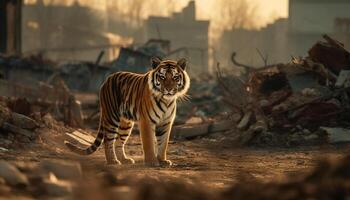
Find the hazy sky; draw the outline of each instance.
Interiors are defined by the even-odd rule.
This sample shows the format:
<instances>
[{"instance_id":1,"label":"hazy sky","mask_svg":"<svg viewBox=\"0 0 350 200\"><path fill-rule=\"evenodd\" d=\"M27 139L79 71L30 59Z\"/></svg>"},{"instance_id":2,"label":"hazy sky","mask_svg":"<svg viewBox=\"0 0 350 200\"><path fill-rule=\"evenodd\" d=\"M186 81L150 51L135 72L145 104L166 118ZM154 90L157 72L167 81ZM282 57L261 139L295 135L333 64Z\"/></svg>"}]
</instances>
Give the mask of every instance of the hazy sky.
<instances>
[{"instance_id":1,"label":"hazy sky","mask_svg":"<svg viewBox=\"0 0 350 200\"><path fill-rule=\"evenodd\" d=\"M269 23L278 18L283 17L287 17L288 15L288 0L247 0L247 1L252 3L252 6L256 6L257 15L257 19L256 20L258 25L261 26L266 25L264 24ZM219 2L221 0L197 0L196 2L198 11L197 15L202 18L209 18L206 16L209 16L212 11L211 9L215 3ZM232 0L232 4L234 4L235 0ZM183 1L187 2L187 0Z\"/></svg>"},{"instance_id":2,"label":"hazy sky","mask_svg":"<svg viewBox=\"0 0 350 200\"><path fill-rule=\"evenodd\" d=\"M265 25L280 17L287 17L288 13L288 0L245 0L251 4L251 5L256 7L256 24L260 27ZM131 1L128 0L44 0L45 3L64 4L71 4L76 1L80 2L81 4L90 6L99 9L105 9L108 4L115 2L119 2L121 4L126 4ZM197 7L197 16L202 19L210 19L214 17L220 13L215 13L215 5L221 1L219 0L195 0ZM150 5L147 7L151 8L156 3L162 7L166 7L170 1L173 5L172 6L177 12L181 9L186 6L189 0L144 0L144 2L149 2ZM149 13L145 14L145 18L149 15L164 15L164 13L158 13L162 11L156 10L155 9L155 13ZM233 5L240 0L232 0L228 2ZM33 2L32 3L36 2L36 0L23 0L27 3Z\"/></svg>"}]
</instances>

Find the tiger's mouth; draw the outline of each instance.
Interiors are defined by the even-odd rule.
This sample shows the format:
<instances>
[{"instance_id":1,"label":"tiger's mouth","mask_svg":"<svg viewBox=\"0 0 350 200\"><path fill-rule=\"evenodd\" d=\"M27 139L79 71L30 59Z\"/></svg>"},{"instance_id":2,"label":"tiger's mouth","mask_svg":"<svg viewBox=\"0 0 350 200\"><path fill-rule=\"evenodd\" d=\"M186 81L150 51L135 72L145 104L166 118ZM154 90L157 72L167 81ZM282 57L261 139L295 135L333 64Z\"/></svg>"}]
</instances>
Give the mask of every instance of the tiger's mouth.
<instances>
[{"instance_id":1,"label":"tiger's mouth","mask_svg":"<svg viewBox=\"0 0 350 200\"><path fill-rule=\"evenodd\" d=\"M176 91L174 90L170 91L163 91L163 95L166 96L174 96L176 93Z\"/></svg>"}]
</instances>

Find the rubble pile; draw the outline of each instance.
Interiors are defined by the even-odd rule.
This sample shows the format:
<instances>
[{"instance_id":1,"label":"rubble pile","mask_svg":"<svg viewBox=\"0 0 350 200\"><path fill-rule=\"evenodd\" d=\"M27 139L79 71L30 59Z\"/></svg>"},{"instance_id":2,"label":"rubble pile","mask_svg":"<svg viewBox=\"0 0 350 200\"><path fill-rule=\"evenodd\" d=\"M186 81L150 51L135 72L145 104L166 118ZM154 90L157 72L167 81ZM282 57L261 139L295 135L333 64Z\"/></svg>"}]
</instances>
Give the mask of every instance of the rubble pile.
<instances>
[{"instance_id":1,"label":"rubble pile","mask_svg":"<svg viewBox=\"0 0 350 200\"><path fill-rule=\"evenodd\" d=\"M221 89L213 77L207 76L198 78L195 77L191 79L191 85L190 89L188 93L188 99L179 100L177 114L177 116L175 120L175 124L182 124L189 123L187 124L198 123L203 123L212 121L221 117L223 112L227 111L227 106L222 104L222 100Z\"/></svg>"},{"instance_id":2,"label":"rubble pile","mask_svg":"<svg viewBox=\"0 0 350 200\"><path fill-rule=\"evenodd\" d=\"M309 52L309 56L305 58L293 58L291 63L268 66L253 70L249 74L246 84L246 103L242 105L243 110L237 122L237 128L241 131L239 140L243 144L247 144L275 146L287 146L341 142L350 142L350 114L349 116L350 104L349 98L350 90L350 54L343 46L340 42L334 40L328 36L324 36L326 42L319 42L312 47Z\"/></svg>"},{"instance_id":3,"label":"rubble pile","mask_svg":"<svg viewBox=\"0 0 350 200\"><path fill-rule=\"evenodd\" d=\"M264 183L248 180L234 186L225 192L223 194L221 199L246 199L250 200L257 199L346 199L350 197L350 188L348 183L350 179L350 175L347 169L350 167L350 157L349 155L345 157L336 159L332 158L319 162L318 164L310 173L302 175L300 174L295 177L290 177L290 179L279 183L272 182L270 183Z\"/></svg>"},{"instance_id":4,"label":"rubble pile","mask_svg":"<svg viewBox=\"0 0 350 200\"><path fill-rule=\"evenodd\" d=\"M38 199L58 198L81 199L119 199L136 200L141 199L145 200L152 199L215 199L221 200L230 199L246 199L250 200L267 199L348 199L350 196L350 188L349 184L350 176L349 172L350 164L350 155L340 158L329 158L318 163L314 169L307 173L301 173L277 182L262 182L244 174L241 175L240 181L224 190L211 190L195 181L185 181L185 179L160 177L138 176L123 176L116 168L110 167L103 167L97 170L82 168L79 163L72 161L48 160L43 160L39 162L29 163L0 161L0 196L6 198L23 196Z\"/></svg>"},{"instance_id":5,"label":"rubble pile","mask_svg":"<svg viewBox=\"0 0 350 200\"><path fill-rule=\"evenodd\" d=\"M8 151L8 149L12 149L23 146L22 144L28 144L33 143L38 139L39 135L41 129L61 130L61 131L66 129L63 122L58 122L54 119L50 113L46 112L41 112L37 106L31 104L24 98L8 98L0 96L0 145L1 151Z\"/></svg>"}]
</instances>

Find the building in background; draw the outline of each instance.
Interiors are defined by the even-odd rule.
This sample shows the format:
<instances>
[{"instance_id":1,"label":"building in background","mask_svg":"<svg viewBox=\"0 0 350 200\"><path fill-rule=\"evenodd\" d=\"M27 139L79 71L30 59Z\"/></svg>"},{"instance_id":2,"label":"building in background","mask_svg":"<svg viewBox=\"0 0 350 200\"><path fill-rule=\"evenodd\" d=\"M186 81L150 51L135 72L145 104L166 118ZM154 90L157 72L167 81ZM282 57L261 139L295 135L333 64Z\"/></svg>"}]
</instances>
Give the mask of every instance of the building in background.
<instances>
[{"instance_id":1,"label":"building in background","mask_svg":"<svg viewBox=\"0 0 350 200\"><path fill-rule=\"evenodd\" d=\"M289 17L285 19L280 19L259 30L250 30L240 29L225 31L221 37L220 45L216 48L222 50L217 59L221 61L226 65L233 65L230 60L232 51L237 53L237 60L243 63L256 67L264 65L263 60L256 50L259 50L264 56L268 55L268 63L288 62L292 56L306 56L309 49L315 42L321 39L323 34L328 34L337 39L345 43L346 46L350 47L350 30L349 26L350 16L350 0L289 0Z\"/></svg>"},{"instance_id":2,"label":"building in background","mask_svg":"<svg viewBox=\"0 0 350 200\"><path fill-rule=\"evenodd\" d=\"M21 16L22 0L1 0L0 3L0 53L12 55L13 54L21 54Z\"/></svg>"},{"instance_id":3,"label":"building in background","mask_svg":"<svg viewBox=\"0 0 350 200\"><path fill-rule=\"evenodd\" d=\"M45 57L57 61L70 61L74 60L87 61L95 61L102 49L106 52L101 62L111 61L117 57L120 47L128 45L132 43L132 37L123 37L117 34L109 32L109 28L107 12L80 5L77 0L70 6L55 4L45 4L45 0L38 0L34 3L24 5L22 11L23 20L22 21L22 50L24 55L41 54Z\"/></svg>"},{"instance_id":4,"label":"building in background","mask_svg":"<svg viewBox=\"0 0 350 200\"><path fill-rule=\"evenodd\" d=\"M196 19L196 9L194 1L190 1L188 5L180 12L173 13L173 15L169 17L160 17L150 16L145 22L144 37L144 41L147 41L151 39L156 39L169 40L171 47L170 53L167 57L176 59L182 57L188 58L190 64L188 69L191 74L198 73L205 73L209 71L208 62L208 37L209 21L201 20Z\"/></svg>"}]
</instances>

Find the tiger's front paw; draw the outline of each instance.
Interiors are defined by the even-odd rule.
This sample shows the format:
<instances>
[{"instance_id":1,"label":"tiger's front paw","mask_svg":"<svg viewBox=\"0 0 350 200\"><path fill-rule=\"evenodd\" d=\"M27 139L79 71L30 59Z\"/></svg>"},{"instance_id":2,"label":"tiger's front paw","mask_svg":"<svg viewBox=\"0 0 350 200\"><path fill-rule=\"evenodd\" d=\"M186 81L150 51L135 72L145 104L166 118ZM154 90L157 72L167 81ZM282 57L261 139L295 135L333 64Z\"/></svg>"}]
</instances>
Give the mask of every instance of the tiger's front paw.
<instances>
[{"instance_id":1,"label":"tiger's front paw","mask_svg":"<svg viewBox=\"0 0 350 200\"><path fill-rule=\"evenodd\" d=\"M168 160L159 160L160 165L163 166L167 166L165 167L169 166L172 166L173 165L172 161Z\"/></svg>"},{"instance_id":2,"label":"tiger's front paw","mask_svg":"<svg viewBox=\"0 0 350 200\"><path fill-rule=\"evenodd\" d=\"M124 164L135 164L135 163L134 159L127 157L123 159L120 161Z\"/></svg>"},{"instance_id":3,"label":"tiger's front paw","mask_svg":"<svg viewBox=\"0 0 350 200\"><path fill-rule=\"evenodd\" d=\"M172 161L162 158L159 156L157 156L157 158L161 166L172 166L173 162L172 164Z\"/></svg>"},{"instance_id":4,"label":"tiger's front paw","mask_svg":"<svg viewBox=\"0 0 350 200\"><path fill-rule=\"evenodd\" d=\"M121 165L122 163L118 160L114 159L116 160L107 160L107 165Z\"/></svg>"}]
</instances>

